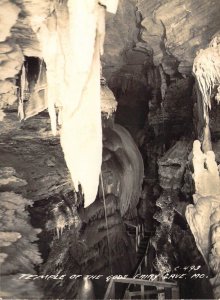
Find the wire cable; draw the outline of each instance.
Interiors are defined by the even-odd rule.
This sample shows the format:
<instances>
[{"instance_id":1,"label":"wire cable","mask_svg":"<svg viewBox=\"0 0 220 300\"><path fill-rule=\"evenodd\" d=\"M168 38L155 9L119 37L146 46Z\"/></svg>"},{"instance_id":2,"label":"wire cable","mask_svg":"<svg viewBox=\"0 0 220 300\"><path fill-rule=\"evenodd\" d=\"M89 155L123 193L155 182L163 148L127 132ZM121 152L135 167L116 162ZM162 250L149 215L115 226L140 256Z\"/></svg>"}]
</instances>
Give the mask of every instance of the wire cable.
<instances>
[{"instance_id":1,"label":"wire cable","mask_svg":"<svg viewBox=\"0 0 220 300\"><path fill-rule=\"evenodd\" d=\"M101 184L102 192L103 196L104 206L105 218L107 233L107 242L108 246L109 258L109 264L111 275L113 274L112 267L112 260L110 248L109 236L108 223L107 217L106 200L105 198L104 187L103 181L102 170L100 174Z\"/></svg>"}]
</instances>

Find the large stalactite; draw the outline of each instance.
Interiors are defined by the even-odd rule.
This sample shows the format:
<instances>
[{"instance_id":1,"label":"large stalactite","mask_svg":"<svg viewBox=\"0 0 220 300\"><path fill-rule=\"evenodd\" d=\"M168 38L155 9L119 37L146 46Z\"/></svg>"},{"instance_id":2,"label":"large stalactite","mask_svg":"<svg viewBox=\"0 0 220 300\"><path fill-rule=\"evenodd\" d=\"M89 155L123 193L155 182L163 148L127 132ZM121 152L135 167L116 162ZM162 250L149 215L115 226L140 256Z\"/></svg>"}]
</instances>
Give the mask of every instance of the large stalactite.
<instances>
[{"instance_id":1,"label":"large stalactite","mask_svg":"<svg viewBox=\"0 0 220 300\"><path fill-rule=\"evenodd\" d=\"M59 110L59 119L61 127L60 134L62 147L67 165L70 171L75 189L77 192L80 184L84 193L85 203L85 207L91 204L95 199L97 192L101 167L102 149L101 111L100 102L100 56L103 52L103 45L105 33L105 8L94 0L92 1L63 1L65 2L54 1L50 8L50 14L44 18L35 14L31 7L31 3L27 2L25 7L30 13L30 23L37 36L41 46L42 56L46 64L47 71L46 75L47 79L47 96L45 100L51 120L52 133L56 134L57 130L56 106ZM104 1L102 4L106 6L108 11L115 12L117 8L117 1ZM38 112L46 107L39 104L39 108Z\"/></svg>"},{"instance_id":2,"label":"large stalactite","mask_svg":"<svg viewBox=\"0 0 220 300\"><path fill-rule=\"evenodd\" d=\"M39 297L86 297L80 291L85 282L70 282L67 277L60 286L54 281L44 281L43 296L41 287L33 283L16 279L20 271L35 273L35 263L41 274L57 272L87 274L129 273L135 264L135 241L126 231L127 225L141 223L153 236L148 258L150 265L147 271L160 273L162 277L164 272L194 264L209 277L202 280L180 280L181 297L190 298L210 297L212 288L215 297L219 298L219 251L220 190L218 164L220 160L218 152L220 132L219 123L219 51L219 35L209 44L211 38L219 29L218 0L183 1L179 0L57 0L2 0L0 6L0 73L0 195L3 211L0 238L2 245L0 259L4 287L2 296L10 298ZM96 292L103 296L107 283L100 280L94 284ZM103 51L105 16L107 25L104 54L100 70L100 56ZM144 160L145 170L135 140L139 143ZM190 151L196 135L193 125L197 128L197 137L190 155ZM112 114L116 111L115 120L126 128L114 123ZM103 85L104 78L99 79L102 72L108 81ZM15 284L11 288L11 279L15 277ZM37 239L38 227L43 229ZM103 185L99 184L101 170ZM17 117L17 107L20 115L21 123ZM84 208L81 186L85 197ZM108 88L109 84L115 95ZM42 265L40 255L44 261ZM192 70L196 81L195 85Z\"/></svg>"}]
</instances>

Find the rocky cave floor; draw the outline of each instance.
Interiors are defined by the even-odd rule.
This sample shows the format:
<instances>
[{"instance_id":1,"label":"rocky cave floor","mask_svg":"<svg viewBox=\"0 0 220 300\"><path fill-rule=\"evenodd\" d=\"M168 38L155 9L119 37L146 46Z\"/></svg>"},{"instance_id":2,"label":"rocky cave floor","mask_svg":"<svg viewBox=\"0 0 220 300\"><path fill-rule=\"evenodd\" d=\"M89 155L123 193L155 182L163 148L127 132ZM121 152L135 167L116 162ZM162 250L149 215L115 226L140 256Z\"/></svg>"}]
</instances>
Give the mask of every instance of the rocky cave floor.
<instances>
[{"instance_id":1,"label":"rocky cave floor","mask_svg":"<svg viewBox=\"0 0 220 300\"><path fill-rule=\"evenodd\" d=\"M82 198L80 194L73 194L71 187L70 176L65 165L59 139L51 136L48 116L45 112L22 123L18 121L15 109L9 109L1 130L0 157L1 171L5 179L1 184L1 193L10 193L20 196L25 199L31 199L32 204L28 205L29 221L33 228L38 228L42 230L35 239L33 252L42 260L40 265L31 257L25 266L22 256L16 259L14 274L37 272L39 274L54 274L58 272L62 274L101 274L110 275L108 246L103 203L100 191L96 201L87 210L79 209L82 205ZM160 257L166 256L172 271L175 267L196 266L201 265L200 272L210 276L203 260L198 251L184 215L185 206L192 202L193 185L191 178L191 169L189 157L191 150L193 138L188 135L188 129L184 131L180 124L173 124L174 128L180 127L179 137L176 129L174 137L170 128L171 121L162 125L157 123L159 136L146 134L142 140L140 150L143 156L145 165L145 174L141 198L138 205L137 214L129 220L122 218L120 214L117 197L112 194L107 197L107 215L109 219L109 232L110 238L113 274L131 274L135 265L136 257L133 237L129 236L124 222L142 223L147 231L152 233L152 245L149 253L150 269L145 271L157 272L155 252ZM44 281L35 285L36 292L51 297L55 295L70 297L79 293L81 283L76 281L69 282L64 280L62 285ZM181 297L199 299L212 298L208 279L201 279L191 280L187 278L184 282L179 280ZM108 284L100 280L94 283L96 298L101 299ZM25 237L22 245L14 249L29 249L31 242ZM121 114L120 109L115 119L120 122ZM133 117L134 107L126 111ZM11 271L10 267L6 272L8 277ZM133 125L133 131L138 132L137 128ZM142 129L137 133L149 132ZM27 295L27 291L22 291L23 295ZM141 135L133 136L136 140ZM20 232L25 229L21 227ZM13 251L9 254L13 256Z\"/></svg>"}]
</instances>

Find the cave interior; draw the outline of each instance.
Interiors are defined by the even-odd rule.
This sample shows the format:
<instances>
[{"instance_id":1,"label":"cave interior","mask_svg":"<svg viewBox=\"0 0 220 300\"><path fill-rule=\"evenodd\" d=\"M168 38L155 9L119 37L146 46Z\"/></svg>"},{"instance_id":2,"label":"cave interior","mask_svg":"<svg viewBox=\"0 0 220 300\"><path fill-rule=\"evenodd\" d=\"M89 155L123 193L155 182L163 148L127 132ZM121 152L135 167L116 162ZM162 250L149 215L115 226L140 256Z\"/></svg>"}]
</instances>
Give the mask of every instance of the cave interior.
<instances>
[{"instance_id":1,"label":"cave interior","mask_svg":"<svg viewBox=\"0 0 220 300\"><path fill-rule=\"evenodd\" d=\"M220 0L61 0L0 0L0 226L1 298L7 299L220 299L220 179L219 175L220 155L220 37Z\"/></svg>"}]
</instances>

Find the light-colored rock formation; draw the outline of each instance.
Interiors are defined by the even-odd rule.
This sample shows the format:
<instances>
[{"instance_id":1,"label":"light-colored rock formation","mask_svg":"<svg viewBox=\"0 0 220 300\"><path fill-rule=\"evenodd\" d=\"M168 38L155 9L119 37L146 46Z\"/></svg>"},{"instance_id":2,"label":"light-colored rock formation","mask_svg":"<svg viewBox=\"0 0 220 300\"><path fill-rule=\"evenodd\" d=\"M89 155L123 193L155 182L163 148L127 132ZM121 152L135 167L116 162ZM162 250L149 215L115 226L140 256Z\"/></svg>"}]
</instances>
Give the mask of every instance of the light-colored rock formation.
<instances>
[{"instance_id":1,"label":"light-colored rock formation","mask_svg":"<svg viewBox=\"0 0 220 300\"><path fill-rule=\"evenodd\" d=\"M211 95L214 88L219 87L220 81L220 43L219 38L220 40L220 35L216 35L213 39L210 44L210 46L205 49L201 49L198 53L194 61L193 68L193 73L198 83L199 88L202 95L203 102L204 106L203 111L204 109L204 118L207 119L208 110L211 109ZM216 95L217 99L218 101L218 95Z\"/></svg>"},{"instance_id":2,"label":"light-colored rock formation","mask_svg":"<svg viewBox=\"0 0 220 300\"><path fill-rule=\"evenodd\" d=\"M48 246L51 237L53 246L44 271L56 271L62 264L67 271L89 272L93 270L97 272L107 272L109 261L106 234L107 229L101 189L97 193L100 200L95 202L85 211L88 223L79 242L76 237L81 223L76 212L76 205L82 205L82 199L79 192L74 198L72 192L71 177L66 167L58 137L51 136L49 119L46 112L34 117L32 116L48 107L45 98L46 90L41 91L43 103L33 101L33 95L24 101L25 118L31 117L20 124L16 115L17 105L16 98L31 90L25 89L22 80L28 68L35 69L30 61L35 57L46 59L50 89L50 114L53 118L53 128L56 127L54 102L60 107L60 99L65 103L67 113L73 113L72 96L80 93L85 85L76 85L78 78L76 67L88 66L87 53L91 50L89 60L93 60L94 20L85 17L85 11L81 10L77 17L70 20L66 5L67 1L1 0L0 23L5 30L1 31L0 54L0 120L4 120L0 127L0 163L5 167L0 174L1 191L19 193L24 198L28 196L36 202L33 211L34 221L40 223L45 219L44 212L50 215L46 230L50 238L43 236L44 248ZM172 252L170 233L175 213L175 202L178 197L187 157L187 145L175 142L183 135L191 135L193 130L193 101L192 97L193 83L190 78L193 61L198 50L207 46L211 38L219 28L219 1L193 0L120 0L117 13L112 15L115 11L117 0L100 0L101 5L106 6L107 14L107 31L104 45L103 72L118 101L117 121L125 126L135 136L140 129L144 133L142 137L142 154L147 158L146 167L146 175L151 182L158 180L157 162L167 149L171 148L159 161L160 186L165 189L160 196L152 196L152 190L148 194L152 199L152 211L148 215L150 220L156 205L159 211L154 217L161 224L156 232L156 242L161 250L158 261L158 269L165 267L170 270L169 257L164 254ZM132 254L132 246L123 226L122 217L131 218L135 216L140 193L143 174L143 162L133 141L127 131L118 126L106 129L106 125L114 122L110 119L104 121L103 179L106 196L106 211L110 236L110 249L115 270L127 270L133 261L127 259L127 247ZM201 243L201 249L207 249L207 235L210 234L213 249L205 252L206 259L216 274L218 268L219 234L218 225L219 213L217 209L210 218L206 214L214 209L207 200L208 195L203 195L198 201L192 215L196 223L191 222L198 231L202 230L201 215L207 228L204 232L205 236ZM89 144L90 134L80 134L86 128L82 121L88 120L88 115L78 114L75 123L65 128L70 160L73 155L84 168L82 175L88 172L87 166L94 157ZM206 171L206 164L213 165L213 153L207 153L198 164L203 164L201 179L202 183L196 187L204 194L208 185L204 184L211 175L213 186L208 190L215 190L217 174L216 165ZM112 92L106 87L102 87L101 96L105 98L101 106L106 115L112 113L117 106ZM14 228L11 236L6 229L2 241L6 236L11 248L22 239ZM96 2L92 0L69 1L70 13L74 13L76 7L70 7L78 3L81 7L87 3L89 9ZM61 297L65 294L71 298L74 289L70 282L66 282L58 293ZM66 57L73 57L71 52L75 45L77 60L63 67ZM216 131L214 136L218 141L219 126L211 116L212 127L211 132ZM91 44L81 45L90 30ZM16 290L22 286L20 282L9 288L16 296ZM11 258L2 250L0 261L6 261ZM47 282L53 298L59 288L54 284L53 291ZM85 161L72 150L78 140L78 151ZM98 99L98 89L92 94L92 88L86 91ZM96 80L90 84L98 84L99 70L96 68ZM98 29L103 33L103 14ZM86 107L90 114L94 106L92 102ZM24 179L20 179L16 172L7 166L13 166ZM62 59L55 57L54 50L63 55ZM188 244L183 242L181 247L186 250ZM72 26L69 34L68 19ZM99 179L97 169L96 186ZM10 11L12 18L6 18ZM95 171L92 166L91 177ZM210 137L208 130L204 133ZM142 206L148 210L146 203ZM80 102L76 99L75 106ZM24 61L25 68L21 68ZM36 72L33 77L40 74ZM88 148L84 151L86 143Z\"/></svg>"},{"instance_id":3,"label":"light-colored rock formation","mask_svg":"<svg viewBox=\"0 0 220 300\"><path fill-rule=\"evenodd\" d=\"M109 89L107 85L105 84L106 85L101 85L101 110L102 114L103 114L108 118L116 111L117 107L117 102L115 99L113 92Z\"/></svg>"},{"instance_id":4,"label":"light-colored rock formation","mask_svg":"<svg viewBox=\"0 0 220 300\"><path fill-rule=\"evenodd\" d=\"M20 274L23 273L35 273L34 266L41 263L42 261L36 245L37 244L32 243L38 240L37 235L40 231L39 229L34 229L30 224L30 220L25 206L33 204L31 201L12 191L18 190L17 182L22 181L20 178L15 178L17 174L13 168L1 168L0 170L1 178L7 178L8 188L11 192L0 192L0 229L0 242L1 252L0 256L1 270L1 289L0 296L4 298L16 299L25 297L34 297L38 298L42 296L40 291L33 282L26 282L19 280ZM0 182L0 189L5 188L5 183Z\"/></svg>"},{"instance_id":5,"label":"light-colored rock formation","mask_svg":"<svg viewBox=\"0 0 220 300\"><path fill-rule=\"evenodd\" d=\"M4 80L8 78L13 78L21 69L21 68L23 61L23 55L21 51L19 46L14 44L13 46L13 50L9 52L5 53L0 56L1 68L0 76L0 80Z\"/></svg>"},{"instance_id":6,"label":"light-colored rock formation","mask_svg":"<svg viewBox=\"0 0 220 300\"><path fill-rule=\"evenodd\" d=\"M9 35L10 37L10 31L12 27L16 22L20 9L17 5L12 3L12 2L7 0L3 0L2 2L1 0L1 9L0 13L1 27L0 38L0 42L4 42Z\"/></svg>"},{"instance_id":7,"label":"light-colored rock formation","mask_svg":"<svg viewBox=\"0 0 220 300\"><path fill-rule=\"evenodd\" d=\"M188 205L186 209L186 218L193 234L198 248L203 256L207 264L211 269L215 276L215 277L210 279L213 286L213 291L216 299L220 294L220 281L219 283L220 257L219 232L220 224L220 181L218 169L213 151L209 151L205 154L200 150L201 145L199 141L194 141L193 150L193 159L195 190L195 194L193 195L194 205Z\"/></svg>"},{"instance_id":8,"label":"light-colored rock formation","mask_svg":"<svg viewBox=\"0 0 220 300\"><path fill-rule=\"evenodd\" d=\"M13 26L16 22L18 18L20 12L20 8L16 4L6 0L1 3L0 20L0 24L1 28L0 35L0 62L1 66L0 71L0 122L4 119L5 114L2 110L9 105L13 104L17 100L16 89L14 82L6 81L4 80L9 78L13 78L17 75L21 68L23 61L23 54L19 46L10 38L11 34L11 30Z\"/></svg>"},{"instance_id":9,"label":"light-colored rock formation","mask_svg":"<svg viewBox=\"0 0 220 300\"><path fill-rule=\"evenodd\" d=\"M63 230L62 235L59 235L59 239L53 238L53 245L47 261L44 267L44 272L53 272L58 264L63 272L68 273L73 269L81 274L87 274L92 272L95 274L115 274L119 269L122 272L130 272L131 268L135 263L134 255L133 240L128 237L123 222L125 218L133 218L137 215L136 208L140 193L143 175L143 162L139 152L130 134L125 129L118 125L108 122L113 126L105 126L103 130L103 160L102 169L103 187L100 183L98 197L89 207L84 210L84 227L78 234L77 227L72 225L68 230L67 220L73 218L71 214L63 201L61 201L53 209L53 218L47 221L46 229L49 233L56 231L57 223ZM47 293L49 296L57 288L57 295L76 295L78 281L71 282L70 286L67 278L63 285L58 288L53 283L45 282ZM104 279L97 282L102 285L101 292L107 284ZM60 256L60 251L65 243L65 249ZM68 263L69 254L71 258L71 264ZM70 289L64 289L67 284ZM103 191L105 196L105 201L103 198ZM62 228L66 224L66 228ZM72 236L71 241L68 240Z\"/></svg>"},{"instance_id":10,"label":"light-colored rock formation","mask_svg":"<svg viewBox=\"0 0 220 300\"><path fill-rule=\"evenodd\" d=\"M55 106L59 107L62 122L60 134L61 134L61 143L67 165L70 171L75 190L78 191L79 184L82 187L85 199L85 207L94 201L97 193L101 164L102 143L101 124L100 95L100 55L103 51L103 46L105 31L105 14L104 9L96 1L84 2L78 1L58 4L54 3L53 7L50 7L50 14L45 17L39 16L30 3L26 2L26 10L31 11L30 20L31 28L35 31L39 40L43 58L47 67L47 94L46 101L51 121L52 132L56 134L57 121L56 116ZM116 12L117 1L111 2L115 6L110 6L110 2L106 1L104 3L109 11Z\"/></svg>"},{"instance_id":11,"label":"light-colored rock formation","mask_svg":"<svg viewBox=\"0 0 220 300\"><path fill-rule=\"evenodd\" d=\"M0 58L1 65L0 80L14 77L21 69L24 54L31 54L26 35L19 39L25 29L32 30L29 40L33 39L33 44L38 43L39 56L44 59L47 69L47 87L44 103L35 103L35 109L31 112L37 113L48 107L53 132L55 135L57 125L55 105L59 107L62 122L61 143L76 191L80 183L83 188L85 199L85 205L88 206L95 198L97 193L101 163L102 140L101 136L100 81L100 53L103 53L103 46L105 31L104 5L110 13L115 13L118 1L104 1L101 7L96 0L83 3L79 1L64 3L53 3L48 1L38 4L28 1L22 1L23 16L16 23L21 3L12 4L6 0L1 10L3 15L7 16L6 9L10 12L11 18L2 18L1 22L6 22L4 35L1 39L2 42L9 35L11 27L15 25L12 34L12 38L17 38L22 46L22 53L19 45L10 44L2 45L3 52ZM21 84L19 114L22 120L25 116L23 112L24 92L25 86ZM0 109L4 108L4 104L7 96L3 89L3 94ZM15 97L10 97L7 104L14 103ZM24 78L26 70L22 70L21 80ZM5 112L1 111L1 121ZM93 139L89 138L93 131ZM9 47L13 45L13 51Z\"/></svg>"},{"instance_id":12,"label":"light-colored rock formation","mask_svg":"<svg viewBox=\"0 0 220 300\"><path fill-rule=\"evenodd\" d=\"M212 150L211 140L210 125L210 118L209 116L211 108L213 105L213 97L219 104L219 97L220 75L220 51L219 32L214 37L209 45L205 50L201 49L198 53L194 61L193 68L193 73L196 79L197 104L198 124L201 128L200 130L203 130L202 143L202 148L204 152ZM217 110L216 106L214 110Z\"/></svg>"},{"instance_id":13,"label":"light-colored rock formation","mask_svg":"<svg viewBox=\"0 0 220 300\"><path fill-rule=\"evenodd\" d=\"M193 148L193 157L192 161L193 161L194 172L193 179L194 177L195 187L196 193L202 196L205 196L216 195L220 193L220 183L218 167L216 162L215 161L215 155L213 151L208 151L205 155L201 150L201 145L199 141L197 140L198 141L194 141Z\"/></svg>"},{"instance_id":14,"label":"light-colored rock formation","mask_svg":"<svg viewBox=\"0 0 220 300\"><path fill-rule=\"evenodd\" d=\"M215 158L214 152L212 151L210 127L209 126L210 120L209 116L214 97L218 102L218 87L220 83L220 61L219 34L216 34L209 46L204 50L200 50L194 61L193 67L193 71L197 84L197 106L198 122L201 130L203 130L202 143L202 153L201 149L201 145L198 140L194 141L193 148L193 157L192 159L194 170L193 178L195 183L195 194L193 195L194 205L189 205L186 210L186 217L196 241L197 246L215 277L210 279L215 297L218 298L220 294L220 283L219 279L220 261L220 253L219 236L220 220L219 216L220 208L220 183L219 170Z\"/></svg>"},{"instance_id":15,"label":"light-colored rock formation","mask_svg":"<svg viewBox=\"0 0 220 300\"><path fill-rule=\"evenodd\" d=\"M0 81L0 88L1 92L0 97L0 108L5 108L6 106L14 104L14 103L17 99L17 88L15 84L12 81L6 80L2 81Z\"/></svg>"},{"instance_id":16,"label":"light-colored rock formation","mask_svg":"<svg viewBox=\"0 0 220 300\"><path fill-rule=\"evenodd\" d=\"M105 195L112 194L119 199L119 204L121 216L130 218L136 215L136 207L138 203L141 192L142 183L144 174L143 160L137 147L128 131L119 125L115 124L112 128L108 128L104 129L103 154L103 161L102 168ZM118 165L116 165L116 161L118 161Z\"/></svg>"}]
</instances>

